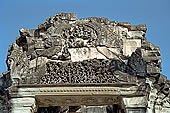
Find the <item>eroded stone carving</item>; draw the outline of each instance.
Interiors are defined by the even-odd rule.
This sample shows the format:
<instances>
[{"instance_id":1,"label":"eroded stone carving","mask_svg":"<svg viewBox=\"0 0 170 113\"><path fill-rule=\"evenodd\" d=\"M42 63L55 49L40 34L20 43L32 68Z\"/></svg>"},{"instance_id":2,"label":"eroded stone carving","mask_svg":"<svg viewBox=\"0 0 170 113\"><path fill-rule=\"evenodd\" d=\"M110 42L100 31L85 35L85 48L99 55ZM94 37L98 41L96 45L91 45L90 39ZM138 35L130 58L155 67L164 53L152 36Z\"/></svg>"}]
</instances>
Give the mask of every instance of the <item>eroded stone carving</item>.
<instances>
[{"instance_id":1,"label":"eroded stone carving","mask_svg":"<svg viewBox=\"0 0 170 113\"><path fill-rule=\"evenodd\" d=\"M134 79L134 81L128 78L135 78L135 76L126 75L130 72L132 72L136 69L135 67L132 71L132 68L123 63L118 60L106 60L98 59L94 59L92 60L85 60L81 62L68 62L64 63L60 62L48 62L46 65L46 75L42 76L40 80L40 84L46 84L65 83L107 83L126 82L136 82L136 79ZM117 72L115 71L121 71L118 76L116 76ZM121 77L122 75L123 79ZM122 73L127 73L125 74ZM137 73L132 73L135 74Z\"/></svg>"},{"instance_id":2,"label":"eroded stone carving","mask_svg":"<svg viewBox=\"0 0 170 113\"><path fill-rule=\"evenodd\" d=\"M46 85L69 84L102 84L125 83L134 82L138 85L138 90L145 89L147 93L146 97L148 97L148 103L146 109L142 110L148 113L155 112L162 112L169 113L170 101L169 102L170 94L170 83L165 76L161 74L161 63L160 52L160 48L147 41L145 35L147 30L146 25L132 25L128 22L123 22L111 21L106 18L89 17L91 18L78 19L74 13L57 13L56 16L52 16L47 19L45 23L38 25L38 29L19 29L20 35L13 44L9 47L8 51L7 62L8 72L3 75L0 79L2 84L0 84L0 94L2 98L6 93L7 87L14 88L24 85ZM4 77L8 78L5 82ZM132 111L135 109L128 109Z\"/></svg>"}]
</instances>

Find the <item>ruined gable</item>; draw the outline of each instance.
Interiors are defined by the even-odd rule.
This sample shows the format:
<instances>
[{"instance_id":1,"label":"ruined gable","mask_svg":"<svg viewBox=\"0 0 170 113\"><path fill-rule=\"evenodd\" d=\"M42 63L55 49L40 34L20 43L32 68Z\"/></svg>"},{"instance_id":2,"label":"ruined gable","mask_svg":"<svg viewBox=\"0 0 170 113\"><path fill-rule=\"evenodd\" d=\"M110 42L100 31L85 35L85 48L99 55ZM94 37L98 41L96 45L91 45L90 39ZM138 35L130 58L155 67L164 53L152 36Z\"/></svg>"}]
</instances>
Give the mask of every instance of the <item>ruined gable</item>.
<instances>
[{"instance_id":1,"label":"ruined gable","mask_svg":"<svg viewBox=\"0 0 170 113\"><path fill-rule=\"evenodd\" d=\"M9 47L8 51L7 60L8 72L5 73L1 79L3 84L10 84L8 90L4 85L0 85L3 88L1 96L6 95L3 90L7 90L12 98L8 102L17 105L25 100L19 99L17 100L18 97L25 97L31 104L28 105L27 109L33 109L31 107L36 104L34 98L38 101L37 106L45 106L45 107L61 105L65 102L68 106L74 103L77 105L94 105L113 104L119 105L120 113L133 113L141 111L141 113L152 113L152 111L165 113L169 113L170 109L169 95L169 82L164 75L161 74L161 67L160 48L149 42L148 42L145 36L147 29L146 25L132 25L128 22L123 22L111 21L106 18L90 17L88 18L78 19L74 13L57 13L56 16L52 16L45 21L45 23L38 25L38 29L20 29L20 35L13 44ZM50 95L59 95L63 95L62 100L57 97L50 97ZM3 78L8 75L10 77L4 81ZM94 93L94 96L88 97L88 96ZM80 97L73 97L78 94ZM82 94L87 94L82 98ZM21 104L19 107L24 108ZM105 95L105 97L101 97L101 95ZM46 102L48 98L50 102ZM11 108L16 107L11 105ZM108 99L112 101L107 102ZM112 95L109 98L108 95ZM34 107L38 109L38 107L34 106Z\"/></svg>"}]
</instances>

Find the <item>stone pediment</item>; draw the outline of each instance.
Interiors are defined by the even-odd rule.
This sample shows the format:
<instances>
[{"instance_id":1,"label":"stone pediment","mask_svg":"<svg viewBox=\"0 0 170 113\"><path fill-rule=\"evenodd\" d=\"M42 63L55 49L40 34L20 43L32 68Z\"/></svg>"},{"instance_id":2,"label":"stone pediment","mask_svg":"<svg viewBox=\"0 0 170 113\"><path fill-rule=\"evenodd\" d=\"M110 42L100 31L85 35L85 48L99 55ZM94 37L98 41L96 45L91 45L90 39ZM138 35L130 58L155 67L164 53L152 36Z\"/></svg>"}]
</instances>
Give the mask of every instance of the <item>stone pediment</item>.
<instances>
[{"instance_id":1,"label":"stone pediment","mask_svg":"<svg viewBox=\"0 0 170 113\"><path fill-rule=\"evenodd\" d=\"M169 113L170 103L170 89L169 91L170 82L165 76L161 74L161 65L160 50L158 47L147 41L145 35L147 30L146 25L132 25L128 22L123 22L111 21L106 18L90 17L88 18L78 19L74 13L57 13L56 16L52 16L45 21L45 23L38 25L38 29L20 29L20 35L12 45L8 49L7 61L8 71L4 73L0 78L0 112L6 110L6 112L17 113L28 113L33 112L42 113L45 111L52 112L56 112L56 110L61 110L63 105L78 107L86 105L94 106L103 106L112 104L116 107L114 112L125 113L138 112L143 113L147 112L148 113L156 112ZM81 108L80 111L87 110L86 108ZM91 111L96 108L90 107Z\"/></svg>"},{"instance_id":2,"label":"stone pediment","mask_svg":"<svg viewBox=\"0 0 170 113\"><path fill-rule=\"evenodd\" d=\"M76 14L58 13L56 14L58 15L48 18L44 24L40 24L37 29L34 30L20 29L20 36L16 40L9 48L7 60L8 67L11 72L11 74L17 83L15 84L47 84L70 83L104 83L137 82L137 76L142 77L146 76L147 71L146 62L143 57L142 52L150 51L145 49L146 46L148 46L147 42L145 38L146 26L142 25L133 26L126 22L122 23L121 22L111 21L106 18L101 18L93 17L82 19L77 19ZM151 44L152 48L148 48L155 50L153 54L156 55L159 53L159 49ZM159 66L158 69L159 72Z\"/></svg>"}]
</instances>

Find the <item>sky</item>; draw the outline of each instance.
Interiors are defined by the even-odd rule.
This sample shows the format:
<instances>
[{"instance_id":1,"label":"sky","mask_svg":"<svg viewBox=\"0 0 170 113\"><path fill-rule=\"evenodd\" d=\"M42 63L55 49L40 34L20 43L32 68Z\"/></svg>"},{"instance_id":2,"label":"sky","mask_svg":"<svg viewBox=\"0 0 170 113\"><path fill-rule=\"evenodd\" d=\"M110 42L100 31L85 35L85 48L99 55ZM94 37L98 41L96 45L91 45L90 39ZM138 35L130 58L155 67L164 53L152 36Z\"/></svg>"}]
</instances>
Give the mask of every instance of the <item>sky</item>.
<instances>
[{"instance_id":1,"label":"sky","mask_svg":"<svg viewBox=\"0 0 170 113\"><path fill-rule=\"evenodd\" d=\"M146 24L148 29L146 34L147 40L160 47L161 51L162 65L162 74L166 75L170 80L170 51L169 53L170 45L170 0L26 0L0 0L0 74L8 69L5 62L9 45L11 45L15 40L18 35L19 37L19 29L22 28L29 29L33 29L37 28L39 23L44 23L46 18L53 16L58 12L76 13L78 18L95 17L104 17L108 18L113 21L126 22L130 22L135 25L138 24Z\"/></svg>"}]
</instances>

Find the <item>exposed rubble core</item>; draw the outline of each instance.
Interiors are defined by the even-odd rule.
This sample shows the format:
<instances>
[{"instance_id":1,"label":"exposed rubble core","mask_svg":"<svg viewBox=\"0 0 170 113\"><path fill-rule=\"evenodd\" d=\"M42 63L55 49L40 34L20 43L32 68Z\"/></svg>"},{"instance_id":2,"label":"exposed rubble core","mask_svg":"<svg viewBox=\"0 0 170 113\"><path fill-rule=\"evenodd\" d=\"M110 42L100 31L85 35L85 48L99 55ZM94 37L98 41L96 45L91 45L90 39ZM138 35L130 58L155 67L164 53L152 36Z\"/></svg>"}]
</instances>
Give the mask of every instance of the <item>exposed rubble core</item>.
<instances>
[{"instance_id":1,"label":"exposed rubble core","mask_svg":"<svg viewBox=\"0 0 170 113\"><path fill-rule=\"evenodd\" d=\"M39 24L37 29L25 29L23 28L19 30L20 36L16 38L16 42L9 46L7 60L8 71L3 74L0 79L0 113L57 113L61 112L61 107L52 105L46 106L39 103L40 109L36 105L35 100L41 97L38 88L42 88L48 86L58 87L64 85L64 87L71 86L75 87L78 86L90 88L95 86L108 88L114 85L112 88L118 87L118 90L115 90L115 94L120 89L120 95L114 95L122 98L121 104L114 103L111 107L107 106L103 112L113 113L170 113L170 82L165 76L161 74L161 67L160 48L147 41L145 36L147 29L146 25L132 25L128 22L123 22L111 21L106 18L89 17L89 18L78 19L74 13L57 13L56 15L46 19L45 23ZM102 90L96 89L92 90L90 89L86 92L94 91L99 92L101 91L106 93L113 90ZM79 109L78 103L73 111L76 113L77 107L79 112L85 113L84 108ZM131 90L126 94L122 93L121 87L126 89L127 86ZM28 102L25 107L21 105L24 101ZM66 111L62 111L63 113L72 109L69 107ZM62 89L56 91L68 92ZM75 92L79 89L69 90L70 91ZM37 87L33 90L31 88L33 87ZM31 92L26 95L25 92ZM102 103L107 101L101 100ZM131 86L127 84L135 84ZM82 91L87 91L82 88ZM79 91L81 92L81 87Z\"/></svg>"}]
</instances>

